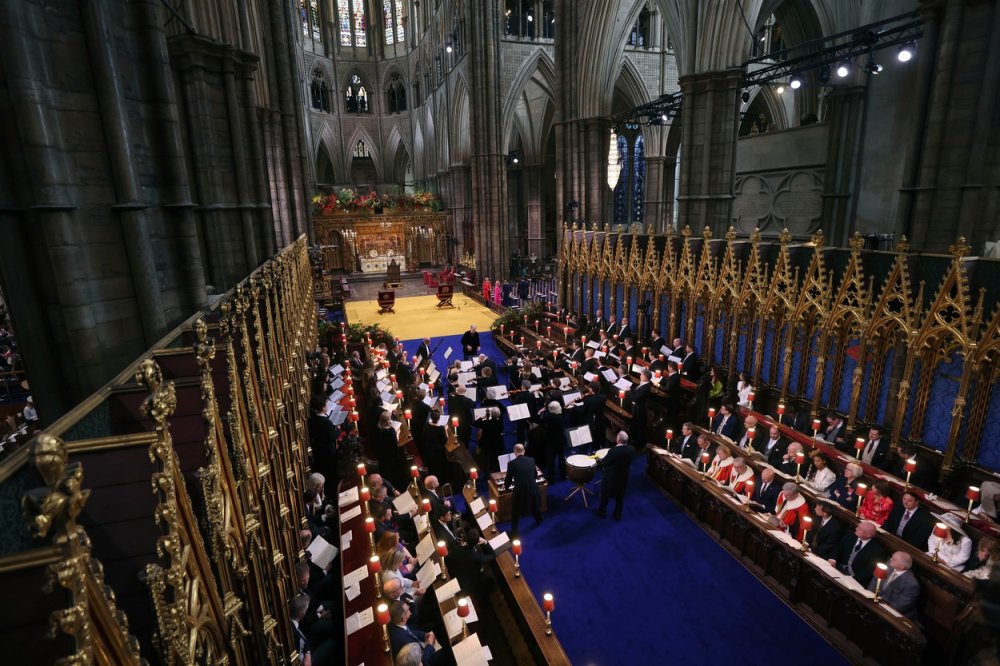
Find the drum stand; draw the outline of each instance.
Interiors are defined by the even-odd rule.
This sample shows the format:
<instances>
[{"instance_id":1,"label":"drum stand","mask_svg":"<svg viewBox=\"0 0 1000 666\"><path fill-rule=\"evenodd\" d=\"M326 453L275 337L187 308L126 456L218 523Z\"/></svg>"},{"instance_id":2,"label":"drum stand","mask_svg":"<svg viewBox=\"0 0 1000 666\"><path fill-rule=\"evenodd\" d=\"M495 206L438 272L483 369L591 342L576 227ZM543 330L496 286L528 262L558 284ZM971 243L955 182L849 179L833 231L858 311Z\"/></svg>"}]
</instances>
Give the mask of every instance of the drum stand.
<instances>
[{"instance_id":1,"label":"drum stand","mask_svg":"<svg viewBox=\"0 0 1000 666\"><path fill-rule=\"evenodd\" d=\"M585 508L589 508L587 501L587 494L593 495L596 493L587 487L587 482L582 482L574 481L576 486L563 501L569 501L575 494L580 493L582 497Z\"/></svg>"}]
</instances>

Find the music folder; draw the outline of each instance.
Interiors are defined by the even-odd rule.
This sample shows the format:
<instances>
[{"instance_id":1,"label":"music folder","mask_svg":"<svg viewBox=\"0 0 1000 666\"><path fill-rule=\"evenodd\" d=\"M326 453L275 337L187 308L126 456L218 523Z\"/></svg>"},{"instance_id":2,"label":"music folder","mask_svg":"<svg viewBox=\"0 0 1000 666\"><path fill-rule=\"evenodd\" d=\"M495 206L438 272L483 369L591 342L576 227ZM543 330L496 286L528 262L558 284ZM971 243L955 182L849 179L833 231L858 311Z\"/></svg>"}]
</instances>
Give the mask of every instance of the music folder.
<instances>
[{"instance_id":1,"label":"music folder","mask_svg":"<svg viewBox=\"0 0 1000 666\"><path fill-rule=\"evenodd\" d=\"M530 417L528 406L522 403L520 404L512 404L507 407L509 419L511 421L515 421L525 419Z\"/></svg>"}]
</instances>

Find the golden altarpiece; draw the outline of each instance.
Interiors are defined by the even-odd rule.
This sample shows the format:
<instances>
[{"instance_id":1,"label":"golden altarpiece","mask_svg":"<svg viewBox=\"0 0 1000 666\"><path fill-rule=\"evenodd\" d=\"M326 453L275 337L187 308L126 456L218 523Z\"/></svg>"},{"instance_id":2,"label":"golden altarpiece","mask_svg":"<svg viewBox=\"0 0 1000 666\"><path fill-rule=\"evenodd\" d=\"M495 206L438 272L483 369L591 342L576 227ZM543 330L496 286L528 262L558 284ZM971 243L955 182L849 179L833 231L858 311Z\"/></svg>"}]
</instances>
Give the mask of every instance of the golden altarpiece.
<instances>
[{"instance_id":1,"label":"golden altarpiece","mask_svg":"<svg viewBox=\"0 0 1000 666\"><path fill-rule=\"evenodd\" d=\"M315 241L324 254L324 269L366 273L384 273L391 262L395 261L402 271L412 271L424 266L436 266L444 263L446 254L445 237L445 214L436 212L388 212L376 215L372 212L344 211L313 217Z\"/></svg>"}]
</instances>

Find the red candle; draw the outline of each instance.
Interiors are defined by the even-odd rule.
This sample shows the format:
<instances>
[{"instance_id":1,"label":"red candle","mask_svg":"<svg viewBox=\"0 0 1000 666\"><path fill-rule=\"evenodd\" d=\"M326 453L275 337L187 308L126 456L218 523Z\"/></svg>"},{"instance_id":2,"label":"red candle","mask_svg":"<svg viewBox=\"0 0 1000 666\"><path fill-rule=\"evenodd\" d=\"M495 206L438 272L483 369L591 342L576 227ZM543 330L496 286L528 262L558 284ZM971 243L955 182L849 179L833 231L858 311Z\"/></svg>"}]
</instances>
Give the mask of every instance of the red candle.
<instances>
[{"instance_id":1,"label":"red candle","mask_svg":"<svg viewBox=\"0 0 1000 666\"><path fill-rule=\"evenodd\" d=\"M512 541L512 550L513 554L518 555L522 554L522 545L520 541L516 539Z\"/></svg>"},{"instance_id":2,"label":"red candle","mask_svg":"<svg viewBox=\"0 0 1000 666\"><path fill-rule=\"evenodd\" d=\"M547 326L547 335L550 336L551 336L551 326Z\"/></svg>"},{"instance_id":3,"label":"red candle","mask_svg":"<svg viewBox=\"0 0 1000 666\"><path fill-rule=\"evenodd\" d=\"M756 431L754 427L752 427L747 430L747 435L749 439L754 439L756 434Z\"/></svg>"},{"instance_id":4,"label":"red candle","mask_svg":"<svg viewBox=\"0 0 1000 666\"><path fill-rule=\"evenodd\" d=\"M412 417L412 413L410 409L406 409L405 411L404 409L404 417L408 422Z\"/></svg>"},{"instance_id":5,"label":"red candle","mask_svg":"<svg viewBox=\"0 0 1000 666\"><path fill-rule=\"evenodd\" d=\"M469 473L469 477L473 480L477 480L478 478L478 470L475 468L470 468Z\"/></svg>"},{"instance_id":6,"label":"red candle","mask_svg":"<svg viewBox=\"0 0 1000 666\"><path fill-rule=\"evenodd\" d=\"M368 567L369 573L373 574L377 573L381 571L381 566L380 557L377 555L372 555L369 560Z\"/></svg>"},{"instance_id":7,"label":"red candle","mask_svg":"<svg viewBox=\"0 0 1000 666\"><path fill-rule=\"evenodd\" d=\"M746 496L751 497L753 493L754 485L754 481L751 479L745 482Z\"/></svg>"},{"instance_id":8,"label":"red candle","mask_svg":"<svg viewBox=\"0 0 1000 666\"><path fill-rule=\"evenodd\" d=\"M876 563L874 570L874 577L880 580L885 580L888 576L889 570L888 566L884 563Z\"/></svg>"},{"instance_id":9,"label":"red candle","mask_svg":"<svg viewBox=\"0 0 1000 666\"><path fill-rule=\"evenodd\" d=\"M373 517L367 517L365 520L365 531L369 533L374 533L375 529L375 522Z\"/></svg>"},{"instance_id":10,"label":"red candle","mask_svg":"<svg viewBox=\"0 0 1000 666\"><path fill-rule=\"evenodd\" d=\"M908 473L912 473L916 470L917 462L916 458L909 458L904 464L904 471Z\"/></svg>"},{"instance_id":11,"label":"red candle","mask_svg":"<svg viewBox=\"0 0 1000 666\"><path fill-rule=\"evenodd\" d=\"M582 344L582 346L586 346L587 342L587 337L585 336L581 336Z\"/></svg>"},{"instance_id":12,"label":"red candle","mask_svg":"<svg viewBox=\"0 0 1000 666\"><path fill-rule=\"evenodd\" d=\"M376 615L378 623L382 625L387 625L390 620L390 616L388 604L382 603L377 606L377 610Z\"/></svg>"},{"instance_id":13,"label":"red candle","mask_svg":"<svg viewBox=\"0 0 1000 666\"><path fill-rule=\"evenodd\" d=\"M626 360L627 366L631 366L633 363L633 358L630 356L626 358Z\"/></svg>"},{"instance_id":14,"label":"red candle","mask_svg":"<svg viewBox=\"0 0 1000 666\"><path fill-rule=\"evenodd\" d=\"M403 396L403 392L401 390L397 390L396 393L396 397L398 400L402 400Z\"/></svg>"},{"instance_id":15,"label":"red candle","mask_svg":"<svg viewBox=\"0 0 1000 666\"><path fill-rule=\"evenodd\" d=\"M980 488L975 486L970 486L967 491L965 497L970 501L974 502L980 500L981 493Z\"/></svg>"},{"instance_id":16,"label":"red candle","mask_svg":"<svg viewBox=\"0 0 1000 666\"><path fill-rule=\"evenodd\" d=\"M345 391L346 395L353 397L355 393L353 387L351 386L347 386Z\"/></svg>"},{"instance_id":17,"label":"red candle","mask_svg":"<svg viewBox=\"0 0 1000 666\"><path fill-rule=\"evenodd\" d=\"M356 406L356 400L352 397L347 401L348 403L349 408L353 410Z\"/></svg>"},{"instance_id":18,"label":"red candle","mask_svg":"<svg viewBox=\"0 0 1000 666\"><path fill-rule=\"evenodd\" d=\"M553 595L550 593L545 593L543 596L543 609L547 612L553 612L555 607Z\"/></svg>"},{"instance_id":19,"label":"red candle","mask_svg":"<svg viewBox=\"0 0 1000 666\"><path fill-rule=\"evenodd\" d=\"M564 336L568 337L570 331L569 327L564 327Z\"/></svg>"},{"instance_id":20,"label":"red candle","mask_svg":"<svg viewBox=\"0 0 1000 666\"><path fill-rule=\"evenodd\" d=\"M748 402L752 403L754 401L755 395L754 391L750 391L748 394Z\"/></svg>"},{"instance_id":21,"label":"red candle","mask_svg":"<svg viewBox=\"0 0 1000 666\"><path fill-rule=\"evenodd\" d=\"M648 353L649 350L648 347L643 347L642 350L642 355L645 357Z\"/></svg>"},{"instance_id":22,"label":"red candle","mask_svg":"<svg viewBox=\"0 0 1000 666\"><path fill-rule=\"evenodd\" d=\"M442 540L437 542L437 552L441 557L447 556L448 552L446 543Z\"/></svg>"},{"instance_id":23,"label":"red candle","mask_svg":"<svg viewBox=\"0 0 1000 666\"><path fill-rule=\"evenodd\" d=\"M784 403L779 403L777 409L777 413L782 416L785 412L785 407Z\"/></svg>"},{"instance_id":24,"label":"red candle","mask_svg":"<svg viewBox=\"0 0 1000 666\"><path fill-rule=\"evenodd\" d=\"M933 534L940 539L944 539L948 537L949 531L948 527L945 523L937 522L933 530Z\"/></svg>"},{"instance_id":25,"label":"red candle","mask_svg":"<svg viewBox=\"0 0 1000 666\"><path fill-rule=\"evenodd\" d=\"M667 429L666 432L666 439L669 443L671 441L673 437L673 433L672 429Z\"/></svg>"},{"instance_id":26,"label":"red candle","mask_svg":"<svg viewBox=\"0 0 1000 666\"><path fill-rule=\"evenodd\" d=\"M457 428L459 421L458 417L457 416L452 418L451 420L453 428Z\"/></svg>"},{"instance_id":27,"label":"red candle","mask_svg":"<svg viewBox=\"0 0 1000 666\"><path fill-rule=\"evenodd\" d=\"M353 385L353 379L351 375L347 374L345 377L345 384L349 386Z\"/></svg>"},{"instance_id":28,"label":"red candle","mask_svg":"<svg viewBox=\"0 0 1000 666\"><path fill-rule=\"evenodd\" d=\"M369 501L371 498L371 494L370 489L366 486L360 488L360 499L363 501Z\"/></svg>"},{"instance_id":29,"label":"red candle","mask_svg":"<svg viewBox=\"0 0 1000 666\"><path fill-rule=\"evenodd\" d=\"M709 408L708 412L708 416L709 420L711 420L715 418L716 412L715 408Z\"/></svg>"},{"instance_id":30,"label":"red candle","mask_svg":"<svg viewBox=\"0 0 1000 666\"><path fill-rule=\"evenodd\" d=\"M608 348L607 345L602 345L601 348L602 353L606 353L605 354L608 352Z\"/></svg>"},{"instance_id":31,"label":"red candle","mask_svg":"<svg viewBox=\"0 0 1000 666\"><path fill-rule=\"evenodd\" d=\"M522 336L520 336L520 345L523 346L524 346L525 342L525 338L522 334Z\"/></svg>"},{"instance_id":32,"label":"red candle","mask_svg":"<svg viewBox=\"0 0 1000 666\"><path fill-rule=\"evenodd\" d=\"M619 396L620 400L624 400L626 394L624 390L620 390L619 392Z\"/></svg>"},{"instance_id":33,"label":"red candle","mask_svg":"<svg viewBox=\"0 0 1000 666\"><path fill-rule=\"evenodd\" d=\"M419 476L419 468L415 465L410 468L411 477L416 478L420 477Z\"/></svg>"},{"instance_id":34,"label":"red candle","mask_svg":"<svg viewBox=\"0 0 1000 666\"><path fill-rule=\"evenodd\" d=\"M440 397L438 402L441 408L444 408L445 404L445 399L444 397Z\"/></svg>"},{"instance_id":35,"label":"red candle","mask_svg":"<svg viewBox=\"0 0 1000 666\"><path fill-rule=\"evenodd\" d=\"M501 337L504 333L505 329L505 325L503 324L500 325Z\"/></svg>"},{"instance_id":36,"label":"red candle","mask_svg":"<svg viewBox=\"0 0 1000 666\"><path fill-rule=\"evenodd\" d=\"M657 369L656 371L655 369L654 375L656 379L660 379L662 376L661 370Z\"/></svg>"},{"instance_id":37,"label":"red candle","mask_svg":"<svg viewBox=\"0 0 1000 666\"><path fill-rule=\"evenodd\" d=\"M558 352L557 350L553 350L552 353L553 359L556 360L558 359Z\"/></svg>"},{"instance_id":38,"label":"red candle","mask_svg":"<svg viewBox=\"0 0 1000 666\"><path fill-rule=\"evenodd\" d=\"M425 368L421 367L417 370L422 378L423 377L425 373ZM416 363L418 357L414 357L414 363Z\"/></svg>"},{"instance_id":39,"label":"red candle","mask_svg":"<svg viewBox=\"0 0 1000 666\"><path fill-rule=\"evenodd\" d=\"M812 422L812 428L815 432L819 430L821 425L821 421L818 419L814 419Z\"/></svg>"},{"instance_id":40,"label":"red candle","mask_svg":"<svg viewBox=\"0 0 1000 666\"><path fill-rule=\"evenodd\" d=\"M710 462L710 454L706 451L701 454L701 462L706 465Z\"/></svg>"},{"instance_id":41,"label":"red candle","mask_svg":"<svg viewBox=\"0 0 1000 666\"><path fill-rule=\"evenodd\" d=\"M867 485L863 483L858 483L856 487L856 494L860 497L864 497L867 492Z\"/></svg>"},{"instance_id":42,"label":"red candle","mask_svg":"<svg viewBox=\"0 0 1000 666\"><path fill-rule=\"evenodd\" d=\"M396 376L395 374L391 374L390 377L392 385L396 383Z\"/></svg>"},{"instance_id":43,"label":"red candle","mask_svg":"<svg viewBox=\"0 0 1000 666\"><path fill-rule=\"evenodd\" d=\"M429 499L425 498L421 501L422 506L422 510L424 514L429 514L431 510L431 503Z\"/></svg>"},{"instance_id":44,"label":"red candle","mask_svg":"<svg viewBox=\"0 0 1000 666\"><path fill-rule=\"evenodd\" d=\"M464 618L469 616L470 612L469 604L468 599L463 597L457 601L457 613L458 617Z\"/></svg>"},{"instance_id":45,"label":"red candle","mask_svg":"<svg viewBox=\"0 0 1000 666\"><path fill-rule=\"evenodd\" d=\"M812 529L813 519L809 516L805 516L802 520L802 528L804 532L808 532Z\"/></svg>"},{"instance_id":46,"label":"red candle","mask_svg":"<svg viewBox=\"0 0 1000 666\"><path fill-rule=\"evenodd\" d=\"M359 420L359 416L357 412L353 411L349 414L349 420L353 422L357 422Z\"/></svg>"},{"instance_id":47,"label":"red candle","mask_svg":"<svg viewBox=\"0 0 1000 666\"><path fill-rule=\"evenodd\" d=\"M797 465L801 465L805 463L806 458L804 452L799 452L795 454L795 462Z\"/></svg>"},{"instance_id":48,"label":"red candle","mask_svg":"<svg viewBox=\"0 0 1000 666\"><path fill-rule=\"evenodd\" d=\"M490 499L489 502L489 507L488 509L490 513L495 513L497 509L497 503L495 499Z\"/></svg>"},{"instance_id":49,"label":"red candle","mask_svg":"<svg viewBox=\"0 0 1000 666\"><path fill-rule=\"evenodd\" d=\"M364 463L359 463L357 466L358 474L362 477L366 475L366 467Z\"/></svg>"},{"instance_id":50,"label":"red candle","mask_svg":"<svg viewBox=\"0 0 1000 666\"><path fill-rule=\"evenodd\" d=\"M855 442L854 448L859 451L865 448L866 442L864 438L858 437Z\"/></svg>"}]
</instances>

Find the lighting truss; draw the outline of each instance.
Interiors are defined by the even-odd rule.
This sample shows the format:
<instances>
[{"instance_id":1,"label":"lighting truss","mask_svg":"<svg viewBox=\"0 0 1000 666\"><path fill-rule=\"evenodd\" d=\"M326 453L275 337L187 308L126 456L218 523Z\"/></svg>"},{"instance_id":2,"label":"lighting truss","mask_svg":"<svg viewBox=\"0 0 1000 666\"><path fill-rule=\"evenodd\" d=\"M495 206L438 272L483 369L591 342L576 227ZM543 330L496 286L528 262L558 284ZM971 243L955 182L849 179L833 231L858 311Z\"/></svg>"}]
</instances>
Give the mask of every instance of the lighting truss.
<instances>
[{"instance_id":1,"label":"lighting truss","mask_svg":"<svg viewBox=\"0 0 1000 666\"><path fill-rule=\"evenodd\" d=\"M781 51L750 59L743 63L743 87L759 86L829 65L833 66L846 60L869 56L874 52L915 41L922 36L922 22L917 12L911 12L832 35L805 42Z\"/></svg>"},{"instance_id":2,"label":"lighting truss","mask_svg":"<svg viewBox=\"0 0 1000 666\"><path fill-rule=\"evenodd\" d=\"M610 119L615 126L623 126L630 123L645 125L661 125L665 124L677 116L681 108L683 94L679 91L675 93L661 95L657 99L624 112L614 115Z\"/></svg>"}]
</instances>

